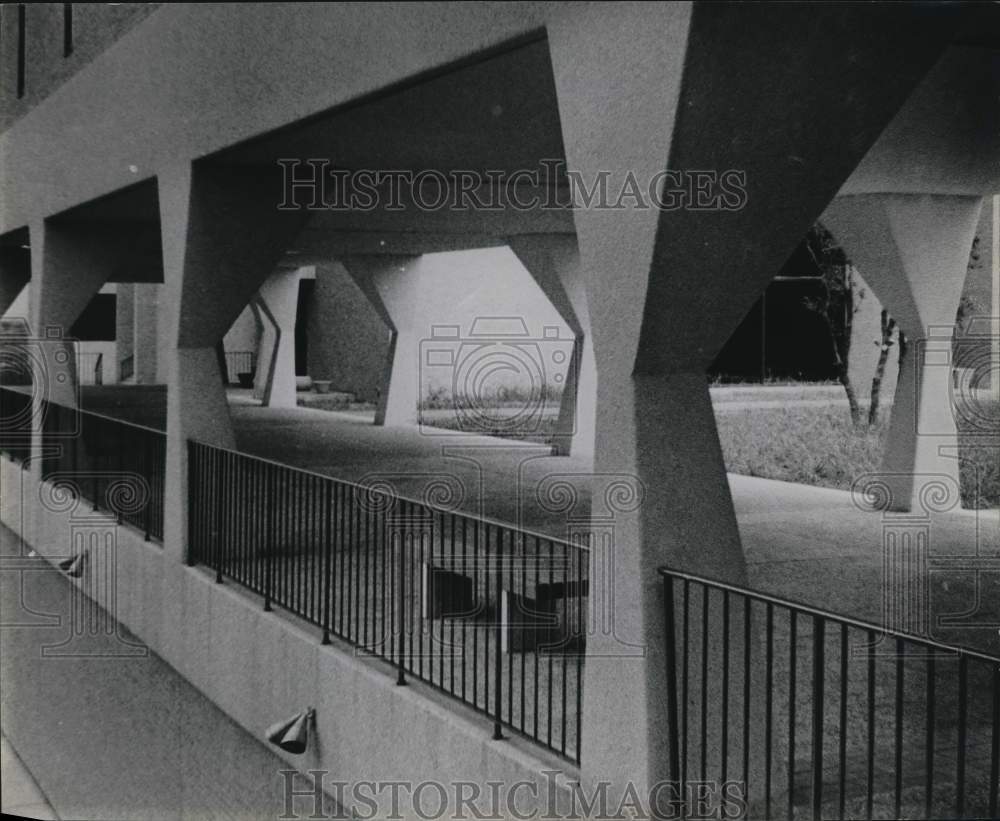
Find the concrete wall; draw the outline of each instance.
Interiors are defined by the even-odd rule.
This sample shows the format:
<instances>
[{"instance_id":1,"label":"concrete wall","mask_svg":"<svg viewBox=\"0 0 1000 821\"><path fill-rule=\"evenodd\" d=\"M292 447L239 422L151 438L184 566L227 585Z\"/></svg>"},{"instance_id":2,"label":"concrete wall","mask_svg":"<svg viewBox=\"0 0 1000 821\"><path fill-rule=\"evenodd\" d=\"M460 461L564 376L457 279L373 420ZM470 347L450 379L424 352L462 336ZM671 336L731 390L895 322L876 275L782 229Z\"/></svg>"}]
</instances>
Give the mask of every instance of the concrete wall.
<instances>
[{"instance_id":1,"label":"concrete wall","mask_svg":"<svg viewBox=\"0 0 1000 821\"><path fill-rule=\"evenodd\" d=\"M571 332L547 298L509 247L426 254L416 274L420 277L411 311L421 338L431 340L436 325L459 326L462 339L468 339L476 319L500 317L523 320L529 341L543 340L544 328L558 328L564 347L572 341ZM356 283L338 266L326 266L317 277L316 291L308 317L309 347L309 374L314 378L333 380L333 389L355 392L359 400L374 401L381 387L382 372L389 345L389 331ZM451 392L454 384L447 374L424 373L421 387L425 397L429 386L444 388ZM544 376L550 386L558 386L564 379L567 359L559 366L543 361ZM526 388L530 385L527 374L511 371L499 375L510 385ZM546 350L546 341L541 341L540 350Z\"/></svg>"},{"instance_id":2,"label":"concrete wall","mask_svg":"<svg viewBox=\"0 0 1000 821\"><path fill-rule=\"evenodd\" d=\"M271 749L299 770L327 770L331 780L399 779L485 782L499 779L510 785L522 779L546 785L540 773L553 769L575 774L566 764L539 757L538 751L519 739L492 742L490 722L416 682L397 688L391 667L359 657L344 645L321 646L319 631L279 612L265 613L259 600L231 585L216 585L212 574L167 559L161 548L144 542L140 533L105 520L105 528L116 535L117 548L113 569L115 602L110 587L93 584L87 577L71 582L113 613L114 617L256 740L271 723L310 705L316 708L316 732L306 754L296 757ZM68 555L71 532L80 514L55 503L46 489L33 485L27 472L0 456L0 520L30 543L43 557L53 562ZM115 807L103 814L81 814L78 807L55 807L73 817L138 817L139 810L157 809L156 817L202 817L196 804L200 787L187 785L181 777L191 766L156 767L147 775L161 779L151 794L134 793L134 807ZM53 755L73 749L71 737L56 744L26 744L23 737L39 731L39 722L52 733L63 718L61 710L90 711L90 705L47 703L47 713L19 725L11 739L29 768L43 775L53 767ZM237 806L273 809L279 783L271 779L272 791L262 790L260 782L216 785L237 797ZM263 760L254 741L231 734L212 743L235 760L243 755ZM76 776L99 782L90 757L68 755L57 764ZM83 741L89 750L102 748L100 722ZM87 688L122 674L111 671L93 676ZM103 715L108 722L128 721L128 711ZM233 780L247 777L245 767L232 769ZM172 796L163 807L157 805L153 796ZM259 778L274 774L266 760ZM158 719L139 715L139 727ZM232 817L251 817L229 807ZM49 509L43 508L38 499L49 499Z\"/></svg>"},{"instance_id":3,"label":"concrete wall","mask_svg":"<svg viewBox=\"0 0 1000 821\"><path fill-rule=\"evenodd\" d=\"M17 57L18 47L17 4L11 3L0 9L2 20L2 63L0 73L0 130L8 127L157 8L159 3L73 3L73 48L70 56L64 56L63 3L26 3L25 37L26 53L25 93L21 99L17 98Z\"/></svg>"}]
</instances>

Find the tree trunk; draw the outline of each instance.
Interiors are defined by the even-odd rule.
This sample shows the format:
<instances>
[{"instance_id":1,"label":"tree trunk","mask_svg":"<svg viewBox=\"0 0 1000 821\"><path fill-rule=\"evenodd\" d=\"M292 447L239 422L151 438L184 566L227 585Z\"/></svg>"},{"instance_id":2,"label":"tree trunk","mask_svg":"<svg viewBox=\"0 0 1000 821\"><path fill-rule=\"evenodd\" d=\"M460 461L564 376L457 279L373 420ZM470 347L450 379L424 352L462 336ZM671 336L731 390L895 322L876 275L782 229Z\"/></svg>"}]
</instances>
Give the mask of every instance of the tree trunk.
<instances>
[{"instance_id":1,"label":"tree trunk","mask_svg":"<svg viewBox=\"0 0 1000 821\"><path fill-rule=\"evenodd\" d=\"M868 416L868 426L872 427L877 424L879 410L881 386L890 349L892 345L892 336L895 326L895 322L884 308L881 313L881 342L878 361L871 387L870 398L870 404Z\"/></svg>"},{"instance_id":2,"label":"tree trunk","mask_svg":"<svg viewBox=\"0 0 1000 821\"><path fill-rule=\"evenodd\" d=\"M850 376L847 359L841 355L832 321L828 315L824 314L834 356L839 381L844 388L849 405L850 413L853 425L859 426L861 418L860 409Z\"/></svg>"}]
</instances>

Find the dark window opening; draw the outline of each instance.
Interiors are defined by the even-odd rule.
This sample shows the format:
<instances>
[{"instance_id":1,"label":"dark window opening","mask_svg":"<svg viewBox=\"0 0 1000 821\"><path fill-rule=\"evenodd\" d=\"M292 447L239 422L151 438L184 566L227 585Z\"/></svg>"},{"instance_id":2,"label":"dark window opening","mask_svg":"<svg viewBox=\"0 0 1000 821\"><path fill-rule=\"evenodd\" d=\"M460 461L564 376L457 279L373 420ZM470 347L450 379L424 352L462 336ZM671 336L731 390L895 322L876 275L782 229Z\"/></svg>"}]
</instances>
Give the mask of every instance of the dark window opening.
<instances>
[{"instance_id":1,"label":"dark window opening","mask_svg":"<svg viewBox=\"0 0 1000 821\"><path fill-rule=\"evenodd\" d=\"M18 7L17 79L17 97L22 98L25 93L26 21L26 13L25 4L21 3Z\"/></svg>"},{"instance_id":2,"label":"dark window opening","mask_svg":"<svg viewBox=\"0 0 1000 821\"><path fill-rule=\"evenodd\" d=\"M73 3L63 3L63 56L67 57L71 55L73 51Z\"/></svg>"}]
</instances>

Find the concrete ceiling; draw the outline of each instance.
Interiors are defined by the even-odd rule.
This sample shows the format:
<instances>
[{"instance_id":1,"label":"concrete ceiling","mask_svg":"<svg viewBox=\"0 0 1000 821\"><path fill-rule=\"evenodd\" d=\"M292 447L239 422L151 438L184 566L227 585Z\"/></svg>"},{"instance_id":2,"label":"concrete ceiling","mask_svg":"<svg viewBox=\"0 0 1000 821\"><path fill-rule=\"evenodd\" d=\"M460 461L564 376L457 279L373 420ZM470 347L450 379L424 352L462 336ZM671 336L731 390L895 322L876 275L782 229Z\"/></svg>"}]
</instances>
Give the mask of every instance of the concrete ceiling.
<instances>
[{"instance_id":1,"label":"concrete ceiling","mask_svg":"<svg viewBox=\"0 0 1000 821\"><path fill-rule=\"evenodd\" d=\"M341 169L472 170L535 168L540 159L561 159L565 157L547 40L539 40L432 78L273 133L225 151L211 159L228 164L274 165L279 158L322 158Z\"/></svg>"}]
</instances>

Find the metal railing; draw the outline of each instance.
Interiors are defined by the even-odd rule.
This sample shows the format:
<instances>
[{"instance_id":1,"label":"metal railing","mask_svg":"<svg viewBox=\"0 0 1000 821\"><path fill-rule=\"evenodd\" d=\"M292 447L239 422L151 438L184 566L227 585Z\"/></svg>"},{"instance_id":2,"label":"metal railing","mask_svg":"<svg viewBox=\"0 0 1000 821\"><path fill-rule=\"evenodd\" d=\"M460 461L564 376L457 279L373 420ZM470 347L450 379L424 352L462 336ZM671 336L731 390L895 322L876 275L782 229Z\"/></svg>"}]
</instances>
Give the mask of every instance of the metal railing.
<instances>
[{"instance_id":1,"label":"metal railing","mask_svg":"<svg viewBox=\"0 0 1000 821\"><path fill-rule=\"evenodd\" d=\"M119 382L124 382L133 377L134 375L134 356L130 355L122 359L119 366Z\"/></svg>"},{"instance_id":2,"label":"metal railing","mask_svg":"<svg viewBox=\"0 0 1000 821\"><path fill-rule=\"evenodd\" d=\"M898 632L786 600L663 568L667 708L671 778L677 782L737 779L745 786L752 818L997 818L1000 777L1000 658Z\"/></svg>"},{"instance_id":3,"label":"metal railing","mask_svg":"<svg viewBox=\"0 0 1000 821\"><path fill-rule=\"evenodd\" d=\"M78 383L81 385L103 385L103 353L83 352L77 352L77 365Z\"/></svg>"},{"instance_id":4,"label":"metal railing","mask_svg":"<svg viewBox=\"0 0 1000 821\"><path fill-rule=\"evenodd\" d=\"M228 384L239 384L239 373L246 373L253 374L256 366L256 355L254 351L226 351L225 357L227 372L226 377Z\"/></svg>"},{"instance_id":5,"label":"metal railing","mask_svg":"<svg viewBox=\"0 0 1000 821\"><path fill-rule=\"evenodd\" d=\"M4 452L15 462L24 467L30 458L32 451L32 439L33 397L30 391L24 392L0 387L0 451Z\"/></svg>"},{"instance_id":6,"label":"metal railing","mask_svg":"<svg viewBox=\"0 0 1000 821\"><path fill-rule=\"evenodd\" d=\"M580 730L588 561L586 549L487 520L400 497L387 490L343 481L244 454L189 441L189 562L214 568L218 583L229 578L263 597L265 610L279 606L322 628L324 644L333 636L393 665L399 685L415 677L491 718L496 739L506 727L577 763L580 757Z\"/></svg>"},{"instance_id":7,"label":"metal railing","mask_svg":"<svg viewBox=\"0 0 1000 821\"><path fill-rule=\"evenodd\" d=\"M128 523L143 532L147 540L163 541L166 438L164 432L91 412L42 401L42 480L57 482L71 489L79 497L92 503L95 509L113 513L120 523Z\"/></svg>"}]
</instances>

